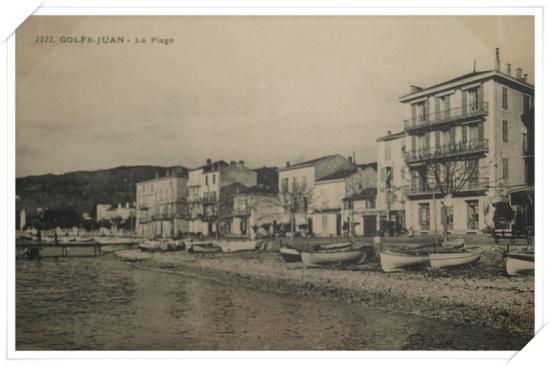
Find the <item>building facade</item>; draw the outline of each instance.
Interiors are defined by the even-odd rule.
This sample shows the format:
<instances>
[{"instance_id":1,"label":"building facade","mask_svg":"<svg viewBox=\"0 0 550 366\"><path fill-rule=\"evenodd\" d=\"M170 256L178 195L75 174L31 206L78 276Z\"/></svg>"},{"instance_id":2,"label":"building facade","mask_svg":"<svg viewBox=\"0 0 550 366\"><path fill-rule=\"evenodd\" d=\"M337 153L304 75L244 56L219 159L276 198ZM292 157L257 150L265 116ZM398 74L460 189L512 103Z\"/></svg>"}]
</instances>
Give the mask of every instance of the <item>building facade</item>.
<instances>
[{"instance_id":1,"label":"building facade","mask_svg":"<svg viewBox=\"0 0 550 366\"><path fill-rule=\"evenodd\" d=\"M449 232L458 234L469 233L478 233L495 226L492 219L496 202L507 201L509 189L532 183L532 162L530 152L533 126L528 123L530 114L533 110L534 87L527 82L527 77L518 68L514 76L508 63L505 72L501 70L498 49L494 70L472 72L442 83L425 88L413 86L410 93L398 99L405 107L404 134L398 134L394 144L402 144L402 159L391 157L395 164L392 176L394 183L389 184L386 174L379 182L379 194L383 187L396 186L394 190L401 190L404 195L407 227L417 233L441 232L445 226ZM379 148L393 152L398 148L385 146L389 139L380 139ZM381 175L387 169L379 156ZM401 184L397 182L398 171L403 171ZM381 193L379 201L383 200Z\"/></svg>"},{"instance_id":2,"label":"building facade","mask_svg":"<svg viewBox=\"0 0 550 366\"><path fill-rule=\"evenodd\" d=\"M287 163L285 167L279 169L279 191L278 193L280 205L286 214L283 218L284 231L291 231L293 227L300 230L305 234L313 234L313 221L311 205L317 200L319 195L315 193L315 183L336 173L344 171L353 171L355 168L351 159L347 159L338 154L323 157L312 160L294 164Z\"/></svg>"},{"instance_id":3,"label":"building facade","mask_svg":"<svg viewBox=\"0 0 550 366\"><path fill-rule=\"evenodd\" d=\"M168 171L164 177L159 177L136 184L136 234L150 238L162 237L163 238L178 238L189 231L189 217L190 219L189 206L187 203L187 178L183 172L175 170Z\"/></svg>"},{"instance_id":4,"label":"building facade","mask_svg":"<svg viewBox=\"0 0 550 366\"><path fill-rule=\"evenodd\" d=\"M189 172L188 197L188 201L191 206L192 215L189 224L189 232L194 234L213 235L221 228L222 221L226 221L233 207L233 197L237 190L239 185L246 187L251 187L257 185L257 174L245 166L243 161L236 162L232 160L229 164L222 160L213 162L208 158L206 164ZM225 230L229 230L226 223L224 223Z\"/></svg>"},{"instance_id":5,"label":"building facade","mask_svg":"<svg viewBox=\"0 0 550 366\"><path fill-rule=\"evenodd\" d=\"M372 188L376 189L377 182L376 164L369 164L358 166L354 164L353 169L339 171L319 179L314 183L313 197L313 201L310 206L313 225L313 234L317 236L337 236L348 235L352 229L354 235L375 235L374 231L365 233L364 228L369 226L364 226L365 215L368 213L363 210L358 211L359 206L350 205L348 198L365 194L368 189Z\"/></svg>"}]
</instances>

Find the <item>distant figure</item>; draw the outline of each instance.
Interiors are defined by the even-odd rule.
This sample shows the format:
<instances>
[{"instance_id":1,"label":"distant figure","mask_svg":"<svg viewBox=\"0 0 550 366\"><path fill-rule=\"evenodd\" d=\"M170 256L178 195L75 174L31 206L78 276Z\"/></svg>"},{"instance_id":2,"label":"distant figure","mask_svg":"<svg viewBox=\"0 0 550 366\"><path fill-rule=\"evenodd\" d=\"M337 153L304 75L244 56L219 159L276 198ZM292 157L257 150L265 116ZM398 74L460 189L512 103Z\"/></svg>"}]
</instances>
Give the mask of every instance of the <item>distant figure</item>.
<instances>
[{"instance_id":1,"label":"distant figure","mask_svg":"<svg viewBox=\"0 0 550 366\"><path fill-rule=\"evenodd\" d=\"M59 245L58 237L57 232L58 231L54 231L54 243L57 245Z\"/></svg>"},{"instance_id":2,"label":"distant figure","mask_svg":"<svg viewBox=\"0 0 550 366\"><path fill-rule=\"evenodd\" d=\"M41 232L39 228L37 231L37 241L40 242L41 242Z\"/></svg>"}]
</instances>

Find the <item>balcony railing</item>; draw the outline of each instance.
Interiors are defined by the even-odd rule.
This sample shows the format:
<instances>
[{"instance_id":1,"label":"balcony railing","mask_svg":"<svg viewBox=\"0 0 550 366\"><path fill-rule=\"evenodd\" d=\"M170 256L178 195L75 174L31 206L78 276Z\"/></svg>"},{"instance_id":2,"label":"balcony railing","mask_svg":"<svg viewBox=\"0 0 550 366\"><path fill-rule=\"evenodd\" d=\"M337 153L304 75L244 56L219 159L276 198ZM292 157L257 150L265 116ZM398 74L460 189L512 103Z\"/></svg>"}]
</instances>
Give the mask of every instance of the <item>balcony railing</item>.
<instances>
[{"instance_id":1,"label":"balcony railing","mask_svg":"<svg viewBox=\"0 0 550 366\"><path fill-rule=\"evenodd\" d=\"M405 187L404 191L407 196L439 195L443 193L441 191L434 182L428 182L423 184L413 184ZM457 192L451 192L455 194L487 190L489 187L489 181L488 177L481 177L476 180L471 180L465 183L463 187Z\"/></svg>"},{"instance_id":2,"label":"balcony railing","mask_svg":"<svg viewBox=\"0 0 550 366\"><path fill-rule=\"evenodd\" d=\"M464 106L452 108L429 114L415 116L412 118L404 120L404 127L405 131L412 131L412 130L435 126L451 122L456 122L475 117L479 117L488 114L488 102L483 102L476 106Z\"/></svg>"},{"instance_id":3,"label":"balcony railing","mask_svg":"<svg viewBox=\"0 0 550 366\"><path fill-rule=\"evenodd\" d=\"M419 149L412 151L403 151L403 159L408 163L432 160L445 159L471 154L485 153L488 152L488 139L483 139L481 140L478 139L470 141L444 145L437 147L426 149Z\"/></svg>"}]
</instances>

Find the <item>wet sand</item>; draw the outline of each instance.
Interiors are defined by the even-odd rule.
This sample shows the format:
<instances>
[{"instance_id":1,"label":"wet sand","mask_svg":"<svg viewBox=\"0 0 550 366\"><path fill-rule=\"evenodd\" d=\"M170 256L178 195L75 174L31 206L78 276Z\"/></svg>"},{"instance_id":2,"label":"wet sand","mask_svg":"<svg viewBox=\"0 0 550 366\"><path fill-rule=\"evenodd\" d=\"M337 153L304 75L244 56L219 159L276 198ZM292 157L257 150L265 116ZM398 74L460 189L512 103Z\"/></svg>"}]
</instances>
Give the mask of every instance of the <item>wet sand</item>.
<instances>
[{"instance_id":1,"label":"wet sand","mask_svg":"<svg viewBox=\"0 0 550 366\"><path fill-rule=\"evenodd\" d=\"M301 263L284 263L278 252L273 250L233 253L199 254L193 255L185 252L151 253L144 254L137 250L118 251L114 254L119 258L131 261L142 268L181 273L233 285L276 292L283 294L325 298L344 303L355 303L384 310L413 314L431 318L447 320L529 334L534 332L534 276L510 277L506 276L500 247L493 245L484 245L480 264L474 268L440 269L429 269L396 273L383 273L380 268L378 255L374 256L363 265L314 269L307 268Z\"/></svg>"}]
</instances>

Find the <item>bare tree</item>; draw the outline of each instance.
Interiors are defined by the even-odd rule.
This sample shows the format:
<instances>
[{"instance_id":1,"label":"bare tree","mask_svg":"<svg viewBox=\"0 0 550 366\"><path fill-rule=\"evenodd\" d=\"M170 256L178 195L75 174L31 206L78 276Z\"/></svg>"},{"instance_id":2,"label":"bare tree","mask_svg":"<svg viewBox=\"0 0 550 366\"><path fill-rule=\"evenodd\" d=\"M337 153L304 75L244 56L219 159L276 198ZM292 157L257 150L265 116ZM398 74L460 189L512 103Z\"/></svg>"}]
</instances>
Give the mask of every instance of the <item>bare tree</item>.
<instances>
[{"instance_id":1,"label":"bare tree","mask_svg":"<svg viewBox=\"0 0 550 366\"><path fill-rule=\"evenodd\" d=\"M308 208L315 200L313 189L309 187L304 183L298 183L295 179L290 187L282 187L276 199L273 200L273 204L284 209L284 211L288 214L291 227L291 233L294 235L296 231L296 215L302 212L307 223Z\"/></svg>"},{"instance_id":2,"label":"bare tree","mask_svg":"<svg viewBox=\"0 0 550 366\"><path fill-rule=\"evenodd\" d=\"M430 161L425 166L428 180L432 183L430 188L433 194L434 202L436 193L444 198L442 205L444 239L448 241L449 212L450 206L449 200L452 196L465 190L487 189L489 183L487 179L480 174L486 170L488 164L480 166L479 159L458 159L454 160L448 159L449 160Z\"/></svg>"}]
</instances>

